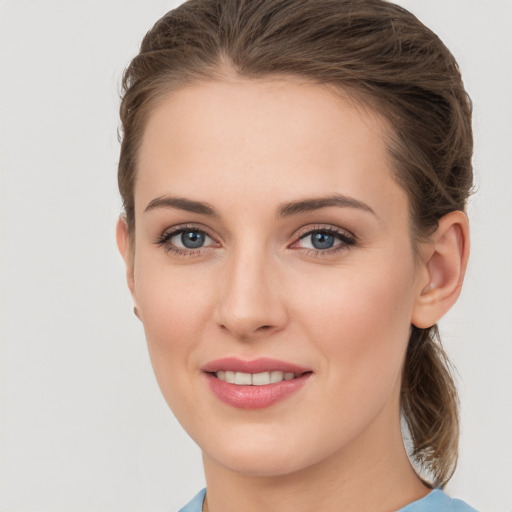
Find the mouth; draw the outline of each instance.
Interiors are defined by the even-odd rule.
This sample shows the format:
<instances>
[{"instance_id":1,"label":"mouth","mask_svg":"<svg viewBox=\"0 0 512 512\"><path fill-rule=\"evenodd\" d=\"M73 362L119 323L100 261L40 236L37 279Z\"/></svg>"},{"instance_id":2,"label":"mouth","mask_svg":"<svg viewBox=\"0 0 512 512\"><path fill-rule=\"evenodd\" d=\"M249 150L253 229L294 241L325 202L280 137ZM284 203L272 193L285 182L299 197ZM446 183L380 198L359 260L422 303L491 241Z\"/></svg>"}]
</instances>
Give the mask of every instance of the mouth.
<instances>
[{"instance_id":1,"label":"mouth","mask_svg":"<svg viewBox=\"0 0 512 512\"><path fill-rule=\"evenodd\" d=\"M226 404L241 409L260 409L268 407L287 398L301 389L313 374L312 370L278 360L263 358L251 361L243 361L236 358L227 358L214 361L205 365L202 369L207 378L210 389L216 397Z\"/></svg>"},{"instance_id":2,"label":"mouth","mask_svg":"<svg viewBox=\"0 0 512 512\"><path fill-rule=\"evenodd\" d=\"M215 377L228 383L238 385L263 386L290 380L297 378L304 373L297 374L292 372L274 371L268 371L257 373L251 373L220 370L214 373Z\"/></svg>"}]
</instances>

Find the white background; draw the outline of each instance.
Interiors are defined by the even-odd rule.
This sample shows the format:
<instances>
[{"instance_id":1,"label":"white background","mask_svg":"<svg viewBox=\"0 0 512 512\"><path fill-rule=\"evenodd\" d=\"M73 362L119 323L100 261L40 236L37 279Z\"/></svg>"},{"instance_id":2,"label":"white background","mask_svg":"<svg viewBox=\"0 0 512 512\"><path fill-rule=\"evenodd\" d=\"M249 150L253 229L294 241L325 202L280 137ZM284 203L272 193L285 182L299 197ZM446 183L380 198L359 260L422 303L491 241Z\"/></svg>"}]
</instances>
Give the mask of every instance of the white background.
<instances>
[{"instance_id":1,"label":"white background","mask_svg":"<svg viewBox=\"0 0 512 512\"><path fill-rule=\"evenodd\" d=\"M122 71L150 26L176 3L171 1L63 0L0 0L0 137L1 332L0 512L86 512L176 511L204 485L199 451L183 432L160 396L148 359L141 325L133 316L122 265L114 244L114 225L120 206L116 185L118 87ZM411 0L402 2L440 35L459 61L474 105L476 193L468 209L472 225L472 258L461 300L442 323L445 344L459 372L462 407L461 463L447 491L468 501L483 512L512 512L512 172L511 168L512 124L512 1Z\"/></svg>"}]
</instances>

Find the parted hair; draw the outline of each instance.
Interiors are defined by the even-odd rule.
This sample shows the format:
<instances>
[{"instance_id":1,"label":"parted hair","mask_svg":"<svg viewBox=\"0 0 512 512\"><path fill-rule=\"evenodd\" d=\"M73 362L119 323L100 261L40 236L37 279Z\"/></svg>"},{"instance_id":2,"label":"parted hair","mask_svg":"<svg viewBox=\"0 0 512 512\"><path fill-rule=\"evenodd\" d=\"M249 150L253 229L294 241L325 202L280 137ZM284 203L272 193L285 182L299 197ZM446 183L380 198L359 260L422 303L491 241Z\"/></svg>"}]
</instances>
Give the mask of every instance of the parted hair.
<instances>
[{"instance_id":1,"label":"parted hair","mask_svg":"<svg viewBox=\"0 0 512 512\"><path fill-rule=\"evenodd\" d=\"M118 182L130 235L135 238L134 189L137 173L137 156L146 122L151 111L172 91L192 83L222 79L232 74L241 77L292 76L332 87L378 112L389 124L391 134L387 143L395 177L409 197L413 243L428 238L436 228L441 217L451 211L464 210L472 187L472 155L471 102L464 88L458 66L452 54L435 34L404 8L382 0L190 0L162 17L144 37L139 53L131 62L123 74L120 130L121 148L118 172ZM458 398L449 361L442 347L437 325L427 329L412 327L402 375L401 410L412 444L410 456L420 474L434 486L444 486L456 468L459 435Z\"/></svg>"}]
</instances>

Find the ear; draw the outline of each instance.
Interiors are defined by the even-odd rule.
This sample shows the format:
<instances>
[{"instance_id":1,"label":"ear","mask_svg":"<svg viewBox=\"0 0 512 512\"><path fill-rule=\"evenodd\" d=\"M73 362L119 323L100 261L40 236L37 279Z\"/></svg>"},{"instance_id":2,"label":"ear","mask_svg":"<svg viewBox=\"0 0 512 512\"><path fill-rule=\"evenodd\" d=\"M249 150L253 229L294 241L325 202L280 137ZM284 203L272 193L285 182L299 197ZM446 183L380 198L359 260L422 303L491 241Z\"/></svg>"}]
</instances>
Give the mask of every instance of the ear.
<instances>
[{"instance_id":1,"label":"ear","mask_svg":"<svg viewBox=\"0 0 512 512\"><path fill-rule=\"evenodd\" d=\"M453 211L441 218L438 227L428 242L425 243L422 249L422 268L419 276L418 291L413 311L412 324L419 328L429 328L441 319L456 301L460 294L469 256L469 226L468 219L465 213L461 211Z\"/></svg>"},{"instance_id":2,"label":"ear","mask_svg":"<svg viewBox=\"0 0 512 512\"><path fill-rule=\"evenodd\" d=\"M136 309L137 303L134 285L134 250L131 238L129 232L127 222L124 216L120 214L116 228L116 238L119 251L125 262L127 283L131 293Z\"/></svg>"}]
</instances>

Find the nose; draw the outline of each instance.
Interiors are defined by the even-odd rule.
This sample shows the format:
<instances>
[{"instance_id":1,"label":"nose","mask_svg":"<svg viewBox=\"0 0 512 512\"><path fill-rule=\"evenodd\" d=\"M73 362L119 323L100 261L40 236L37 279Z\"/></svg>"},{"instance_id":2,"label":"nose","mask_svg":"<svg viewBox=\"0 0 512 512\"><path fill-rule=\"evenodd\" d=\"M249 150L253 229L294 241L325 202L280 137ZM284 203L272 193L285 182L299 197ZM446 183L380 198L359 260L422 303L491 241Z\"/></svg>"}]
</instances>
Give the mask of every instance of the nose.
<instances>
[{"instance_id":1,"label":"nose","mask_svg":"<svg viewBox=\"0 0 512 512\"><path fill-rule=\"evenodd\" d=\"M216 321L221 328L227 331L234 337L240 340L250 340L268 336L283 329L288 320L283 291L280 285L280 273L277 265L270 262L271 258L265 257L264 251L260 250L260 254L249 250L245 250L233 255L226 260L224 271L219 277L221 281Z\"/></svg>"}]
</instances>

